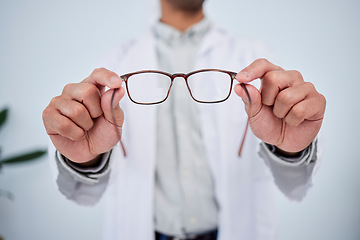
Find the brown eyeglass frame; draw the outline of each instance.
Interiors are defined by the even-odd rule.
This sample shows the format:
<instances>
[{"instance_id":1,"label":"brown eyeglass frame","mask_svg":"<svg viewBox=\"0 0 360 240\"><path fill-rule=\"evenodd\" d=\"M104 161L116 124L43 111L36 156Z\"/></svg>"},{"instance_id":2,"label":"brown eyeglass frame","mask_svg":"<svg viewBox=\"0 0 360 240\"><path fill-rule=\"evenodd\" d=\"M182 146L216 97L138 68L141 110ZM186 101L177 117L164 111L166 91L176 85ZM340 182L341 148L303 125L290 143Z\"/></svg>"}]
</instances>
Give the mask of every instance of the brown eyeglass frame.
<instances>
[{"instance_id":1,"label":"brown eyeglass frame","mask_svg":"<svg viewBox=\"0 0 360 240\"><path fill-rule=\"evenodd\" d=\"M193 100L199 103L211 104L214 103L220 103L226 101L230 96L232 90L233 80L235 80L237 73L230 71L223 70L217 69L200 69L202 70L197 70L186 74L182 73L178 73L172 74L166 72L154 70L145 70L128 73L120 76L121 79L125 82L127 94L128 94L129 98L133 103L143 105L152 105L159 104L167 100L169 95L175 78L181 77L185 79L186 85ZM164 75L168 76L171 80L167 93L164 99L160 101L151 103L143 103L134 101L131 97L128 86L128 80L130 76L142 73L155 73ZM228 95L224 99L216 101L200 101L194 98L188 83L188 77L197 73L204 72L212 72L220 72L228 74L231 79L229 91ZM238 152L238 156L240 156L242 151L243 146L246 138L249 121L247 121L245 130L240 147ZM115 95L119 88L115 88L113 94L112 93L111 104L113 122L115 125L115 116L113 112L113 103ZM119 131L117 131L120 140L119 140L124 156L126 156L126 151L123 143L121 139L121 135ZM248 99L248 102L251 103L251 99L248 91L244 83L240 83L246 94Z\"/></svg>"}]
</instances>

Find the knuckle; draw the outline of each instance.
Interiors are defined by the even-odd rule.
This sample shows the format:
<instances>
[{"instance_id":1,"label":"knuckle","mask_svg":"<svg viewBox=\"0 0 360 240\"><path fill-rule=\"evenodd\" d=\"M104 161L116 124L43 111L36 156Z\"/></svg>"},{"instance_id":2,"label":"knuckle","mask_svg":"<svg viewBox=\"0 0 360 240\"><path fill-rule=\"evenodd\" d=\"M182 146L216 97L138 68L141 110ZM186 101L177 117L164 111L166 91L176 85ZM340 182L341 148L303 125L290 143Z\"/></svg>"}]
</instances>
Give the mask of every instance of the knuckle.
<instances>
[{"instance_id":1,"label":"knuckle","mask_svg":"<svg viewBox=\"0 0 360 240\"><path fill-rule=\"evenodd\" d=\"M321 100L320 100L324 105L325 107L327 103L327 101L324 95L323 95L319 93L320 97Z\"/></svg>"},{"instance_id":2,"label":"knuckle","mask_svg":"<svg viewBox=\"0 0 360 240\"><path fill-rule=\"evenodd\" d=\"M302 122L302 120L300 119L288 117L286 117L285 120L285 122L291 126L295 127L299 126Z\"/></svg>"},{"instance_id":3,"label":"knuckle","mask_svg":"<svg viewBox=\"0 0 360 240\"><path fill-rule=\"evenodd\" d=\"M255 60L256 63L261 64L267 64L270 62L265 58L259 58Z\"/></svg>"},{"instance_id":4,"label":"knuckle","mask_svg":"<svg viewBox=\"0 0 360 240\"><path fill-rule=\"evenodd\" d=\"M325 96L319 93L318 100L316 101L318 104L318 108L321 114L323 115L326 109L327 100L326 100Z\"/></svg>"},{"instance_id":5,"label":"knuckle","mask_svg":"<svg viewBox=\"0 0 360 240\"><path fill-rule=\"evenodd\" d=\"M306 109L304 107L296 105L296 106L293 107L291 111L293 116L294 116L295 119L303 119L305 115Z\"/></svg>"},{"instance_id":6,"label":"knuckle","mask_svg":"<svg viewBox=\"0 0 360 240\"><path fill-rule=\"evenodd\" d=\"M278 76L278 72L276 71L269 71L271 72L267 72L264 77L264 81L265 80L270 84L275 84L273 83L277 82Z\"/></svg>"},{"instance_id":7,"label":"knuckle","mask_svg":"<svg viewBox=\"0 0 360 240\"><path fill-rule=\"evenodd\" d=\"M74 126L74 123L72 123L69 121L60 121L58 124L57 128L59 133L63 136L69 138L73 140L80 140L82 137L84 133L82 130L77 127Z\"/></svg>"},{"instance_id":8,"label":"knuckle","mask_svg":"<svg viewBox=\"0 0 360 240\"><path fill-rule=\"evenodd\" d=\"M276 71L270 71L272 72L267 72L262 79L262 88L266 88L273 89L275 88L279 90L278 87L280 79L278 76L278 72Z\"/></svg>"},{"instance_id":9,"label":"knuckle","mask_svg":"<svg viewBox=\"0 0 360 240\"><path fill-rule=\"evenodd\" d=\"M50 101L50 102L46 108L44 109L42 113L43 119L45 118L49 118L50 117L54 114L56 109L57 109L58 105L58 104L62 99L62 97L60 96L55 96L57 97L53 97Z\"/></svg>"},{"instance_id":10,"label":"knuckle","mask_svg":"<svg viewBox=\"0 0 360 240\"><path fill-rule=\"evenodd\" d=\"M87 131L93 128L94 124L94 122L92 121L88 123L88 125L83 129Z\"/></svg>"},{"instance_id":11,"label":"knuckle","mask_svg":"<svg viewBox=\"0 0 360 240\"><path fill-rule=\"evenodd\" d=\"M86 84L83 84L81 92L82 98L85 99L94 97L94 95L98 95L99 93L99 91L97 87L93 84L89 83L84 83Z\"/></svg>"},{"instance_id":12,"label":"knuckle","mask_svg":"<svg viewBox=\"0 0 360 240\"><path fill-rule=\"evenodd\" d=\"M98 67L100 68L95 68L92 73L92 75L96 75L105 71L106 69L102 67Z\"/></svg>"},{"instance_id":13,"label":"knuckle","mask_svg":"<svg viewBox=\"0 0 360 240\"><path fill-rule=\"evenodd\" d=\"M76 141L80 141L84 135L84 131L75 131L71 132L72 136L71 134L71 139L75 140Z\"/></svg>"},{"instance_id":14,"label":"knuckle","mask_svg":"<svg viewBox=\"0 0 360 240\"><path fill-rule=\"evenodd\" d=\"M84 115L86 113L85 109L82 105L78 104L80 105L76 105L72 107L69 111L69 117L72 119L77 119Z\"/></svg>"},{"instance_id":15,"label":"knuckle","mask_svg":"<svg viewBox=\"0 0 360 240\"><path fill-rule=\"evenodd\" d=\"M276 108L274 106L273 112L274 116L280 119L284 118L286 113L283 113Z\"/></svg>"},{"instance_id":16,"label":"knuckle","mask_svg":"<svg viewBox=\"0 0 360 240\"><path fill-rule=\"evenodd\" d=\"M46 120L50 118L52 114L52 107L49 106L45 108L42 113L42 118L44 123L48 122Z\"/></svg>"},{"instance_id":17,"label":"knuckle","mask_svg":"<svg viewBox=\"0 0 360 240\"><path fill-rule=\"evenodd\" d=\"M301 73L299 71L295 70L289 70L289 71L294 78L300 80L304 81L303 80L303 77Z\"/></svg>"},{"instance_id":18,"label":"knuckle","mask_svg":"<svg viewBox=\"0 0 360 240\"><path fill-rule=\"evenodd\" d=\"M306 88L310 91L316 91L314 84L310 82L305 82L304 84Z\"/></svg>"},{"instance_id":19,"label":"knuckle","mask_svg":"<svg viewBox=\"0 0 360 240\"><path fill-rule=\"evenodd\" d=\"M56 106L59 101L61 101L61 97L60 96L56 96L51 99L49 104L48 107L52 106Z\"/></svg>"},{"instance_id":20,"label":"knuckle","mask_svg":"<svg viewBox=\"0 0 360 240\"><path fill-rule=\"evenodd\" d=\"M51 114L52 110L53 109L51 105L49 105L43 110L42 115L43 116L49 116Z\"/></svg>"},{"instance_id":21,"label":"knuckle","mask_svg":"<svg viewBox=\"0 0 360 240\"><path fill-rule=\"evenodd\" d=\"M63 89L63 92L65 92L71 88L72 88L73 84L74 83L69 83L65 85Z\"/></svg>"},{"instance_id":22,"label":"knuckle","mask_svg":"<svg viewBox=\"0 0 360 240\"><path fill-rule=\"evenodd\" d=\"M293 96L289 91L282 91L278 94L277 99L277 100L280 104L288 106L288 105L292 104L292 100Z\"/></svg>"},{"instance_id":23,"label":"knuckle","mask_svg":"<svg viewBox=\"0 0 360 240\"><path fill-rule=\"evenodd\" d=\"M59 121L57 124L57 128L59 133L62 135L68 135L69 132L71 132L72 124L68 121Z\"/></svg>"},{"instance_id":24,"label":"knuckle","mask_svg":"<svg viewBox=\"0 0 360 240\"><path fill-rule=\"evenodd\" d=\"M66 84L63 89L63 93L66 93L71 91L72 88L73 90L73 88L75 84L76 83L68 83L70 84Z\"/></svg>"}]
</instances>

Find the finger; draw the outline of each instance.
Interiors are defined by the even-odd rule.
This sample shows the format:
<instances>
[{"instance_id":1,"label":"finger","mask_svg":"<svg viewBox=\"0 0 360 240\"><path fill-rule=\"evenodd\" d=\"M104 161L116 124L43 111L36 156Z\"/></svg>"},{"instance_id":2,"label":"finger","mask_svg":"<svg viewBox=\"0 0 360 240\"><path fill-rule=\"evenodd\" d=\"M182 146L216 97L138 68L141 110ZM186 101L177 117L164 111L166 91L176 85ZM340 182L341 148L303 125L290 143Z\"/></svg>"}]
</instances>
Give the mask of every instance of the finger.
<instances>
[{"instance_id":1,"label":"finger","mask_svg":"<svg viewBox=\"0 0 360 240\"><path fill-rule=\"evenodd\" d=\"M120 88L122 83L122 79L115 73L107 69L103 68L96 68L90 75L90 76L83 80L83 82L95 84L99 89L101 91L103 91L106 86L110 88Z\"/></svg>"},{"instance_id":2,"label":"finger","mask_svg":"<svg viewBox=\"0 0 360 240\"><path fill-rule=\"evenodd\" d=\"M281 70L274 70L276 71L272 71L268 72L263 76L261 86L262 101L264 105L272 106L274 103L276 98L280 91L289 87L291 87L298 83L303 83L304 81L302 75L297 71L292 71L294 70L289 71Z\"/></svg>"},{"instance_id":3,"label":"finger","mask_svg":"<svg viewBox=\"0 0 360 240\"><path fill-rule=\"evenodd\" d=\"M306 120L315 121L322 120L324 116L324 112L323 103L324 99L321 94L319 97L316 97L308 98L294 105L285 118L285 122L292 126L298 126L303 122Z\"/></svg>"},{"instance_id":4,"label":"finger","mask_svg":"<svg viewBox=\"0 0 360 240\"><path fill-rule=\"evenodd\" d=\"M93 121L86 107L82 104L78 102L73 100L54 98L51 103L55 109L56 108L60 113L60 114L68 118L85 131L86 131L90 130L93 126Z\"/></svg>"},{"instance_id":5,"label":"finger","mask_svg":"<svg viewBox=\"0 0 360 240\"><path fill-rule=\"evenodd\" d=\"M249 84L245 84L248 93L250 97L250 99L249 99L245 90L244 87L239 84L236 84L234 90L237 95L241 97L245 105L245 109L249 118L251 118L257 115L260 111L262 107L261 99L261 95L258 89L257 89L253 86Z\"/></svg>"},{"instance_id":6,"label":"finger","mask_svg":"<svg viewBox=\"0 0 360 240\"><path fill-rule=\"evenodd\" d=\"M104 113L104 117L109 121L116 125L117 126L122 126L124 117L123 115L123 111L121 109L119 105L120 100L122 99L125 94L125 91L122 87L120 88L115 91L115 90L116 89L109 90L103 94L101 101L101 105ZM115 92L115 96L114 94L114 90Z\"/></svg>"},{"instance_id":7,"label":"finger","mask_svg":"<svg viewBox=\"0 0 360 240\"><path fill-rule=\"evenodd\" d=\"M242 83L246 83L262 77L268 72L278 70L282 70L282 68L273 64L267 60L265 59L257 59L248 66L241 71L236 75L236 79L240 82Z\"/></svg>"},{"instance_id":8,"label":"finger","mask_svg":"<svg viewBox=\"0 0 360 240\"><path fill-rule=\"evenodd\" d=\"M83 104L87 109L89 113L92 118L96 118L102 115L101 102L101 98L99 90L94 84L86 83L81 83L69 84L65 86L62 95L69 98L69 99L78 101L78 102Z\"/></svg>"},{"instance_id":9,"label":"finger","mask_svg":"<svg viewBox=\"0 0 360 240\"><path fill-rule=\"evenodd\" d=\"M281 91L280 92L276 97L275 104L274 102L273 112L276 117L280 118L284 118L288 113L294 105L302 101L308 97L309 97L314 88L312 84L310 83L305 83L300 85L296 85L292 87L287 88Z\"/></svg>"},{"instance_id":10,"label":"finger","mask_svg":"<svg viewBox=\"0 0 360 240\"><path fill-rule=\"evenodd\" d=\"M74 141L78 141L82 139L83 138L85 133L83 129L81 128L68 118L64 116L54 108L46 108L43 113L43 117L44 125L49 136L50 135L59 135Z\"/></svg>"}]
</instances>

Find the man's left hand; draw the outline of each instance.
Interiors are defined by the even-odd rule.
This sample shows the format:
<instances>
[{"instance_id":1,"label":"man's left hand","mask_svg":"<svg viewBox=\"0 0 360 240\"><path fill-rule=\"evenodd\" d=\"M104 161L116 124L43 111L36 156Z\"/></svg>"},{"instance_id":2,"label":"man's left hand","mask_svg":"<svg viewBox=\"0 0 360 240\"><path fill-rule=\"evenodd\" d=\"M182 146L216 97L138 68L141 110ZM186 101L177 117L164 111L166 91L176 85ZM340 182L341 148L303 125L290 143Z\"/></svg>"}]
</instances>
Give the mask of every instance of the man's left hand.
<instances>
[{"instance_id":1,"label":"man's left hand","mask_svg":"<svg viewBox=\"0 0 360 240\"><path fill-rule=\"evenodd\" d=\"M288 71L271 63L265 59L257 59L247 67L237 74L236 79L241 83L245 83L250 95L251 102L248 101L247 96L243 88L238 83L235 87L235 91L244 101L246 111L249 117L249 121L250 127L255 135L264 142L275 146L283 153L290 156L295 154L306 148L316 137L321 127L325 111L326 101L325 97L318 92L312 83L305 82L301 74L297 71L292 70ZM261 79L261 86L260 91L250 84L246 84L258 78Z\"/></svg>"}]
</instances>

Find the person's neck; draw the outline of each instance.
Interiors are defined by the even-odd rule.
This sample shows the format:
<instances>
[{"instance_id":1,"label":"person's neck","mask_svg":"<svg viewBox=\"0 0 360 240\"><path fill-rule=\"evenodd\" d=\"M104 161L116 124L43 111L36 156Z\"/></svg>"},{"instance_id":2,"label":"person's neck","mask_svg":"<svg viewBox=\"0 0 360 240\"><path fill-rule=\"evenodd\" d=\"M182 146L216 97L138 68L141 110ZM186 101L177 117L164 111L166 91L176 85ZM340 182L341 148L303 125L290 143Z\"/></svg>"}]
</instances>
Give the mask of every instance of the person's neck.
<instances>
[{"instance_id":1,"label":"person's neck","mask_svg":"<svg viewBox=\"0 0 360 240\"><path fill-rule=\"evenodd\" d=\"M202 8L200 11L194 12L186 12L176 9L165 1L162 1L161 14L161 16L160 21L171 26L180 31L183 32L189 28L193 25L199 22L204 18L204 14Z\"/></svg>"}]
</instances>

